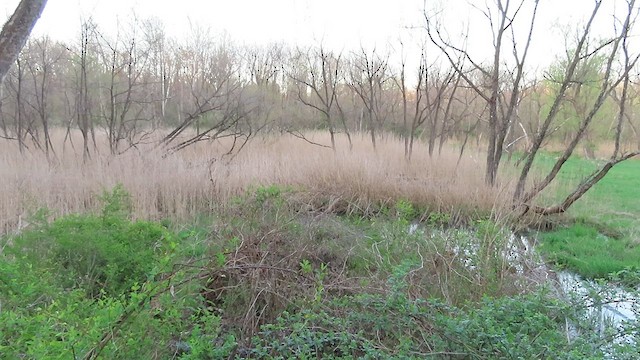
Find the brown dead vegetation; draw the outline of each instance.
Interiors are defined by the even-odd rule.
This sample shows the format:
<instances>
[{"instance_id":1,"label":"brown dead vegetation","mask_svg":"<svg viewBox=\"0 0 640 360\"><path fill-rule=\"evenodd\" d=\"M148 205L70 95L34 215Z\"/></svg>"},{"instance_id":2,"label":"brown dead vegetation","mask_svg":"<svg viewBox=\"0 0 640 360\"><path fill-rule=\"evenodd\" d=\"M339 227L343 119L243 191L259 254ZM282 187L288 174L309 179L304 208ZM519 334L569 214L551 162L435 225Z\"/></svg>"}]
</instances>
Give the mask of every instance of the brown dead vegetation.
<instances>
[{"instance_id":1,"label":"brown dead vegetation","mask_svg":"<svg viewBox=\"0 0 640 360\"><path fill-rule=\"evenodd\" d=\"M492 188L484 184L482 154L468 150L459 161L456 147L445 147L440 155L429 158L425 144L416 144L415 154L410 162L405 160L402 140L391 135L384 136L378 143L376 152L364 134L353 136L353 148L350 152L346 139L338 138L336 151L311 144L291 135L266 134L256 137L234 156L225 155L229 146L223 141L203 142L164 157L162 149L144 145L117 156L109 154L107 140L98 134L97 147L90 160L83 162L82 149L73 149L68 141L63 144L64 134L61 130L53 136L58 158L48 158L40 152L20 154L16 145L5 141L0 146L0 217L3 234L25 226L36 209L47 208L55 216L76 212L93 211L100 207L99 196L120 182L132 194L135 216L139 218L156 219L167 217L185 219L208 211L253 187L274 184L288 186L300 191L300 200L313 209L335 212L367 212L403 198L426 209L462 215L505 210L512 187L508 176L503 177L503 183ZM306 137L318 143L329 143L328 135L321 133L307 133ZM80 133L74 133L76 144L80 144Z\"/></svg>"}]
</instances>

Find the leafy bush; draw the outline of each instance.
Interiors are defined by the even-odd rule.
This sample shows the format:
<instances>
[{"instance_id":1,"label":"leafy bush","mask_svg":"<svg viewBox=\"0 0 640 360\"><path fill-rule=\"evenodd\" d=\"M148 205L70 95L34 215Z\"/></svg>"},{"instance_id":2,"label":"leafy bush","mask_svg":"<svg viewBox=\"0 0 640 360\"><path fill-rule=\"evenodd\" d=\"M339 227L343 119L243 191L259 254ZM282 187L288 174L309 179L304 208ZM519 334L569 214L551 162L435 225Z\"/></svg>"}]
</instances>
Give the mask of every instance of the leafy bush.
<instances>
[{"instance_id":1,"label":"leafy bush","mask_svg":"<svg viewBox=\"0 0 640 360\"><path fill-rule=\"evenodd\" d=\"M144 221L129 221L128 195L119 186L104 196L105 203L102 216L88 215L70 215L56 220L49 224L45 223L33 229L25 231L13 240L13 245L5 251L27 264L43 268L56 275L63 287L84 288L89 296L94 297L102 293L113 295L125 293L136 283L144 283L151 274L157 260L167 249L168 241L171 237L167 230L158 224Z\"/></svg>"},{"instance_id":2,"label":"leafy bush","mask_svg":"<svg viewBox=\"0 0 640 360\"><path fill-rule=\"evenodd\" d=\"M69 215L48 223L46 210L39 212L33 227L10 239L4 239L3 251L0 255L0 358L12 359L95 358L102 356L111 359L171 358L208 359L227 357L237 345L232 334L221 335L221 321L219 316L204 309L197 282L191 281L195 272L189 268L175 268L183 253L189 257L194 251L188 245L178 249L180 243L193 242L191 232L177 236L159 224L145 221L130 221L131 201L122 187L118 186L103 196L104 206L100 215Z\"/></svg>"},{"instance_id":3,"label":"leafy bush","mask_svg":"<svg viewBox=\"0 0 640 360\"><path fill-rule=\"evenodd\" d=\"M559 359L584 359L594 355L594 349L583 343L569 344L563 330L565 314L570 312L568 306L552 300L542 291L534 294L500 299L485 298L478 306L467 309L452 307L436 300L411 299L406 294L406 285L402 280L411 268L405 265L398 268L390 281L392 291L386 295L360 295L333 299L322 307L305 308L297 312L284 312L275 323L264 326L255 338L248 357L272 359L299 358L329 358L422 359L426 357L472 359Z\"/></svg>"}]
</instances>

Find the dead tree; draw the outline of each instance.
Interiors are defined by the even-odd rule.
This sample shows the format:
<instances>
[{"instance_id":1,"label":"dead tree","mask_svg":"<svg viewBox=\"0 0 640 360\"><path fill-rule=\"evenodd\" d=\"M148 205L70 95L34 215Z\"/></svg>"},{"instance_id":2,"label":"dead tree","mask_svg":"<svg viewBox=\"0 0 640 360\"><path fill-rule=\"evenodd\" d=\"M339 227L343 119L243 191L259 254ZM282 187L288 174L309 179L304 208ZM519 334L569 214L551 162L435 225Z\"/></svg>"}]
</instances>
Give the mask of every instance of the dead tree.
<instances>
[{"instance_id":1,"label":"dead tree","mask_svg":"<svg viewBox=\"0 0 640 360\"><path fill-rule=\"evenodd\" d=\"M6 85L8 90L7 95L13 100L11 105L14 105L8 110L12 110L11 115L7 114L3 115L3 123L5 119L11 117L13 124L12 135L7 134L5 139L16 140L18 144L19 151L22 155L28 147L26 143L27 138L32 129L33 121L27 116L26 109L26 80L25 61L20 56L16 59L14 70L10 71L5 80Z\"/></svg>"},{"instance_id":2,"label":"dead tree","mask_svg":"<svg viewBox=\"0 0 640 360\"><path fill-rule=\"evenodd\" d=\"M18 58L19 53L25 44L30 34L32 29L39 18L46 4L47 0L21 0L13 14L3 26L0 36L0 85L2 85L5 77L14 63ZM2 92L2 86L0 86L0 114L2 114L1 108L3 95ZM23 148L22 139L18 136L21 152ZM6 136L6 127L4 127L5 131Z\"/></svg>"},{"instance_id":3,"label":"dead tree","mask_svg":"<svg viewBox=\"0 0 640 360\"><path fill-rule=\"evenodd\" d=\"M531 211L544 215L564 212L606 174L616 164L637 155L637 151L624 153L620 149L620 141L625 115L630 71L637 63L638 55L630 55L629 34L636 17L635 0L628 0L625 15L616 19L615 35L591 47L592 25L598 14L603 0L594 0L591 15L579 34L573 50L567 50L568 58L562 75L556 81L555 91L551 97L549 109L535 134L531 134L531 145L526 154L513 198L514 206L522 209L521 216ZM517 18L521 18L528 3L523 0L514 3L510 0L495 0L493 6L481 11L489 21L493 34L493 60L490 66L483 66L473 58L464 47L457 47L446 37L427 15L427 33L432 42L440 49L465 82L471 88L486 102L489 115L489 140L486 179L488 184L494 184L504 145L504 141L516 117L519 104L523 96L524 66L532 36L538 5L537 1L533 3L528 20L528 32L522 48L518 48L514 29ZM623 95L619 98L619 114L616 121L616 149L608 161L580 184L559 204L546 207L535 206L532 202L557 176L579 143L584 139L596 115L612 92L621 87ZM580 117L577 129L568 140L562 153L545 177L527 188L529 174L536 156L552 131L554 122L561 108L567 101L568 93L572 88L577 94L581 87L578 70L598 56L604 56L606 60L600 75L599 87L594 100L579 111ZM505 61L501 48L505 45L507 36L511 38L514 66L503 72ZM455 65L454 55L463 56L471 65L469 70Z\"/></svg>"},{"instance_id":4,"label":"dead tree","mask_svg":"<svg viewBox=\"0 0 640 360\"><path fill-rule=\"evenodd\" d=\"M52 125L50 120L54 117L52 103L55 96L53 83L58 75L58 71L59 64L64 55L65 47L55 43L48 37L44 37L29 42L25 50L29 54L26 65L31 82L32 92L31 100L27 101L27 105L36 113L42 128L42 142L46 156L55 156L55 150L51 139L50 130Z\"/></svg>"},{"instance_id":5,"label":"dead tree","mask_svg":"<svg viewBox=\"0 0 640 360\"><path fill-rule=\"evenodd\" d=\"M85 162L90 159L90 137L93 133L93 124L91 111L92 111L89 87L89 74L90 58L89 49L91 40L95 34L95 26L90 19L83 22L81 26L81 32L79 53L77 55L76 78L75 87L76 85L75 112L77 125L82 135L83 141L82 155ZM95 144L95 136L94 138L94 146Z\"/></svg>"},{"instance_id":6,"label":"dead tree","mask_svg":"<svg viewBox=\"0 0 640 360\"><path fill-rule=\"evenodd\" d=\"M249 80L245 87L245 103L252 109L250 121L263 127L280 128L287 118L285 104L285 97L283 93L284 80L287 76L284 63L289 58L289 49L282 44L275 43L262 47L247 47L242 51L243 57L243 74L248 75Z\"/></svg>"},{"instance_id":7,"label":"dead tree","mask_svg":"<svg viewBox=\"0 0 640 360\"><path fill-rule=\"evenodd\" d=\"M408 123L409 101L407 93L408 93L406 82L406 58L404 52L404 43L400 40L401 51L400 54L400 68L399 77L393 77L394 82L400 91L402 106L402 136L404 144L404 155L406 160L410 160L409 144L410 140L410 132ZM418 76L418 88L423 77ZM417 96L415 101L418 102Z\"/></svg>"},{"instance_id":8,"label":"dead tree","mask_svg":"<svg viewBox=\"0 0 640 360\"><path fill-rule=\"evenodd\" d=\"M433 156L436 140L440 138L440 150L448 135L455 94L460 83L460 76L452 69L440 69L438 62L429 63L427 57L427 49L423 43L417 71L416 82L412 89L408 89L406 83L406 66L404 57L401 58L399 77L394 77L393 79L400 92L402 100L402 124L405 153L405 159L410 160L413 153L414 143L421 127L427 126L429 157Z\"/></svg>"},{"instance_id":9,"label":"dead tree","mask_svg":"<svg viewBox=\"0 0 640 360\"><path fill-rule=\"evenodd\" d=\"M175 94L179 103L177 105L183 115L177 124L173 126L171 131L164 136L160 143L168 153L175 152L202 141L210 141L226 137L233 138L230 152L235 149L238 139L243 146L256 130L248 120L248 115L251 110L246 108L243 101L243 82L239 74L240 63L237 51L228 43L223 41L215 45L209 32L196 30L191 41L177 54L179 71L175 86ZM195 133L187 130L195 128Z\"/></svg>"},{"instance_id":10,"label":"dead tree","mask_svg":"<svg viewBox=\"0 0 640 360\"><path fill-rule=\"evenodd\" d=\"M141 25L144 38L144 43L148 50L148 69L143 76L148 79L142 81L146 84L145 89L153 103L153 109L150 114L152 129L156 129L164 125L167 118L168 106L170 102L177 72L176 60L171 51L178 46L173 46L165 31L164 26L161 22L155 19L149 19L142 21Z\"/></svg>"},{"instance_id":11,"label":"dead tree","mask_svg":"<svg viewBox=\"0 0 640 360\"><path fill-rule=\"evenodd\" d=\"M447 135L446 131L450 117L455 96L461 81L461 77L453 70L441 70L427 64L425 57L419 71L424 79L422 88L417 90L423 94L419 97L424 103L425 110L423 118L415 118L412 130L412 140L419 126L426 122L428 129L428 152L430 157L433 156L436 140L440 137L440 148L442 148Z\"/></svg>"},{"instance_id":12,"label":"dead tree","mask_svg":"<svg viewBox=\"0 0 640 360\"><path fill-rule=\"evenodd\" d=\"M107 134L111 154L118 154L136 146L148 136L149 132L144 129L144 123L150 122L150 119L144 117L145 109L152 106L156 99L149 98L145 88L152 85L145 82L144 74L148 72L149 56L150 51L138 37L138 25L136 21L131 26L128 33L118 31L115 39L109 39L97 31L97 49L106 81L101 82L99 87L101 91L100 117L104 120L103 124ZM126 147L122 148L124 142L126 142Z\"/></svg>"}]
</instances>

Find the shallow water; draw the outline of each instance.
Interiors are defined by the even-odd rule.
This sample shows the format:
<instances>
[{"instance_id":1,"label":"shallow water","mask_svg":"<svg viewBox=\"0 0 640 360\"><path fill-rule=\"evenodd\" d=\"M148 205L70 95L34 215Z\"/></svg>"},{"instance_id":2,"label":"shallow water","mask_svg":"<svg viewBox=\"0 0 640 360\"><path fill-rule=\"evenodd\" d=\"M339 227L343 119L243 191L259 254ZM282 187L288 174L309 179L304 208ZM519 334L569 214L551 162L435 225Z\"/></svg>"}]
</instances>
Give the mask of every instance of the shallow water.
<instances>
[{"instance_id":1,"label":"shallow water","mask_svg":"<svg viewBox=\"0 0 640 360\"><path fill-rule=\"evenodd\" d=\"M610 292L606 303L600 305L597 309L592 306L590 307L602 313L603 321L611 321L615 326L625 321L634 321L638 318L634 309L638 309L639 299L635 298L631 293L620 288L614 287L609 287ZM603 292L602 286L595 283L595 282L582 279L579 275L566 271L557 272L558 279L562 289L567 294L575 294L593 300L590 296L590 291Z\"/></svg>"},{"instance_id":2,"label":"shallow water","mask_svg":"<svg viewBox=\"0 0 640 360\"><path fill-rule=\"evenodd\" d=\"M587 280L574 273L567 271L555 272L548 268L535 249L535 241L526 236L511 234L502 249L502 256L517 273L526 277L534 277L542 283L552 281L563 295L571 302L583 305L586 310L585 315L603 340L606 334L611 334L611 330L618 331L621 335L615 337L613 343L605 344L603 350L609 354L608 358L616 358L614 349L612 345L636 344L636 335L628 329L630 324L637 332L640 310L640 297L633 293L612 284L602 284ZM472 242L457 244L450 249L463 259L465 265L472 271L475 267L474 260L479 249L478 243ZM567 321L567 338L575 338L579 336L575 326ZM409 234L424 230L418 223L411 223L408 229Z\"/></svg>"},{"instance_id":3,"label":"shallow water","mask_svg":"<svg viewBox=\"0 0 640 360\"><path fill-rule=\"evenodd\" d=\"M616 359L615 345L636 345L636 336L628 330L629 326L637 329L638 314L640 310L640 298L628 291L610 284L600 284L593 281L582 279L579 275L566 271L557 272L557 278L562 292L569 298L579 299L586 309L586 314L594 324L599 336L603 338L612 331L618 332L619 336L613 337L613 341L604 345L603 350L608 354L607 358ZM579 336L578 332L573 324L567 323L567 337L572 338Z\"/></svg>"}]
</instances>

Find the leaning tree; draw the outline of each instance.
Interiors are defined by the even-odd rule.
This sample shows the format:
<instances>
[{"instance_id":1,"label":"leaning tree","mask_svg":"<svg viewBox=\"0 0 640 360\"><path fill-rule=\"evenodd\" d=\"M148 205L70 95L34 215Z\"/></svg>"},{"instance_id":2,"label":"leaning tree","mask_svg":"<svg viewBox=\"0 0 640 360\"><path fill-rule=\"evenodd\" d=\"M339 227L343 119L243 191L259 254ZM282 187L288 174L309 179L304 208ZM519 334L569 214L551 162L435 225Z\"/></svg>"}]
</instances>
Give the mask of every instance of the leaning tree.
<instances>
[{"instance_id":1,"label":"leaning tree","mask_svg":"<svg viewBox=\"0 0 640 360\"><path fill-rule=\"evenodd\" d=\"M14 13L4 25L0 34L0 84L10 68L16 60L20 51L25 44L36 22L40 16L46 4L47 0L21 0Z\"/></svg>"},{"instance_id":2,"label":"leaning tree","mask_svg":"<svg viewBox=\"0 0 640 360\"><path fill-rule=\"evenodd\" d=\"M21 0L14 13L4 25L0 34L0 86L6 75L11 67L16 61L21 50L25 44L30 34L33 27L40 16L46 4L47 0ZM0 87L0 101L2 97L2 85Z\"/></svg>"},{"instance_id":3,"label":"leaning tree","mask_svg":"<svg viewBox=\"0 0 640 360\"><path fill-rule=\"evenodd\" d=\"M640 155L640 150L624 151L621 145L621 140L628 109L633 70L640 59L640 54L631 42L634 37L634 26L639 15L635 0L624 0L625 6L618 7L613 18L612 32L603 35L596 34L593 25L601 11L604 0L593 0L590 13L566 51L565 66L553 76L547 75L548 89L553 90L548 101L548 110L542 115L523 157L523 163L513 196L514 207L522 209L520 217L529 212L545 215L564 212L610 171L612 167L621 162ZM475 56L467 46L469 42L468 32L459 43L450 38L438 13L425 13L427 36L463 81L464 85L478 94L488 110L487 126L488 140L486 174L486 184L495 185L502 156L506 149L505 140L518 117L519 104L525 93L525 65L533 36L539 2L526 0L494 0L485 2L486 8L475 7L485 18L491 32L490 42L491 58L485 61ZM607 99L613 99L618 108L614 121L614 150L609 159L580 183L562 201L550 206L536 206L534 201L556 178L578 145L587 135L603 105ZM601 62L590 101L583 104L577 120L577 128L564 144L564 148L552 167L540 181L528 181L536 156L540 154L542 146L550 136L564 106L571 105L571 94L579 94L585 88L581 71L597 60ZM513 30L517 26L523 26L519 31ZM515 34L525 34L523 39Z\"/></svg>"}]
</instances>

